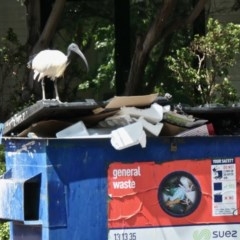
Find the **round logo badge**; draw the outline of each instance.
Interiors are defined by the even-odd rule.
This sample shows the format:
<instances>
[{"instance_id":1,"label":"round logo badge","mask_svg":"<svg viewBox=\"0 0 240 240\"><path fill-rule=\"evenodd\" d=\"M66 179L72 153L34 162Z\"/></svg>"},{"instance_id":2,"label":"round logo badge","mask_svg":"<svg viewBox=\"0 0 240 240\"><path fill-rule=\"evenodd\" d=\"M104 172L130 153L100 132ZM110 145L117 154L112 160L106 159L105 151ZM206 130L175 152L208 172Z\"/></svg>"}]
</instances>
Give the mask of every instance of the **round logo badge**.
<instances>
[{"instance_id":1,"label":"round logo badge","mask_svg":"<svg viewBox=\"0 0 240 240\"><path fill-rule=\"evenodd\" d=\"M198 182L194 177L194 176L187 172L181 171L177 171L169 174L163 179L159 186L158 193L159 204L164 211L168 214L172 216L179 217L184 217L192 213L198 206L200 202L201 198L201 191L200 186Z\"/></svg>"}]
</instances>

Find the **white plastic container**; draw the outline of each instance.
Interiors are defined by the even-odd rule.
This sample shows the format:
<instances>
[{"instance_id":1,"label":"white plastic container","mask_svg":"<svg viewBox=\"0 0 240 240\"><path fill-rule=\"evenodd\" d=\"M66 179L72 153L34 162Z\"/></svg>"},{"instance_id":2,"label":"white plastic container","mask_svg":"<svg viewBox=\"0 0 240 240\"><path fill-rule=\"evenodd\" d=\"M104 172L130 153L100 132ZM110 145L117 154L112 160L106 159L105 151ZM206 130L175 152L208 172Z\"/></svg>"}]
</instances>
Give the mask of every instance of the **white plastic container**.
<instances>
[{"instance_id":1,"label":"white plastic container","mask_svg":"<svg viewBox=\"0 0 240 240\"><path fill-rule=\"evenodd\" d=\"M82 121L80 121L76 123L56 133L56 137L59 138L72 138L85 136L89 136L87 129Z\"/></svg>"}]
</instances>

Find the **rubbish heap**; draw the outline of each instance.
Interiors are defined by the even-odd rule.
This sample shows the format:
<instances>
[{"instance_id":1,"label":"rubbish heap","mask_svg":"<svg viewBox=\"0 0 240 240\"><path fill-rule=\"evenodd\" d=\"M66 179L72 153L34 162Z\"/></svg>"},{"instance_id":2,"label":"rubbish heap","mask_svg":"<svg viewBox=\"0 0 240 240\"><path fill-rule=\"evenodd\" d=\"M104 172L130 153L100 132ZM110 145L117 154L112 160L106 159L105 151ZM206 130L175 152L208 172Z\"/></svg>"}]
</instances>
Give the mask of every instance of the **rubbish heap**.
<instances>
[{"instance_id":1,"label":"rubbish heap","mask_svg":"<svg viewBox=\"0 0 240 240\"><path fill-rule=\"evenodd\" d=\"M120 150L139 144L142 148L146 147L148 137L172 136L177 137L210 136L222 133L218 130L229 120L221 117L223 113L229 117L229 112L238 114L238 108L210 108L198 108L183 107L179 104L175 106L171 104L171 95L167 94L163 97L159 97L157 93L143 96L131 96L115 97L106 102L98 103L88 98L85 102L61 103L49 100L40 101L25 109L17 113L7 121L1 125L2 136L6 137L41 138L109 138L112 145L115 149ZM219 119L224 121L219 124ZM232 122L227 125L233 126Z\"/></svg>"}]
</instances>

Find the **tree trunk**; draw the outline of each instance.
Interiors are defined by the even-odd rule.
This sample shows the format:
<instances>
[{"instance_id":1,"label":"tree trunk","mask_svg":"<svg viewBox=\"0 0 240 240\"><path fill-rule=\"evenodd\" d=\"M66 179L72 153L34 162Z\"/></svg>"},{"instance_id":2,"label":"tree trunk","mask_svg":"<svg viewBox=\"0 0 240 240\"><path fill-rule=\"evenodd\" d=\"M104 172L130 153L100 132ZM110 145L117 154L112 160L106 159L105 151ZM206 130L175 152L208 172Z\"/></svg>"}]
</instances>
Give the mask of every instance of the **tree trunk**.
<instances>
[{"instance_id":1,"label":"tree trunk","mask_svg":"<svg viewBox=\"0 0 240 240\"><path fill-rule=\"evenodd\" d=\"M177 0L165 0L158 11L155 20L146 35L144 39L139 37L138 37L134 53L131 64L131 67L125 91L125 95L138 95L144 93L144 87L143 82L145 70L149 59L149 56L154 46L170 34L175 31L182 27L193 23L193 22L198 16L204 8L205 5L208 0L199 0L193 9L189 16L184 19L179 20L179 19L170 22L170 20L174 14L174 10L177 4Z\"/></svg>"},{"instance_id":2,"label":"tree trunk","mask_svg":"<svg viewBox=\"0 0 240 240\"><path fill-rule=\"evenodd\" d=\"M35 45L33 49L33 53L36 53L43 49L47 48L52 40L57 28L57 26L60 21L64 8L66 0L55 0L51 13L45 26L41 34L39 39Z\"/></svg>"},{"instance_id":3,"label":"tree trunk","mask_svg":"<svg viewBox=\"0 0 240 240\"><path fill-rule=\"evenodd\" d=\"M27 22L28 33L27 46L29 47L28 52L29 55L31 53L29 52L33 49L32 48L39 38L40 34L41 17L40 14L40 1L38 0L33 0L35 1L30 0L26 0L25 3L26 10Z\"/></svg>"},{"instance_id":4,"label":"tree trunk","mask_svg":"<svg viewBox=\"0 0 240 240\"><path fill-rule=\"evenodd\" d=\"M170 16L173 12L176 4L176 0L165 0L162 7L158 10L156 18L146 35L145 39L141 39L141 37L138 37L135 50L133 57L129 76L126 88L125 95L136 95L144 93L142 83L145 70L148 61L149 55L151 51L157 42L161 35Z\"/></svg>"},{"instance_id":5,"label":"tree trunk","mask_svg":"<svg viewBox=\"0 0 240 240\"><path fill-rule=\"evenodd\" d=\"M121 95L123 94L128 77L129 73L131 59L130 61L130 0L116 0L114 1L115 5L114 7L115 11L115 47L115 66L116 70L115 85L116 93L117 95Z\"/></svg>"},{"instance_id":6,"label":"tree trunk","mask_svg":"<svg viewBox=\"0 0 240 240\"><path fill-rule=\"evenodd\" d=\"M140 95L144 92L142 88L142 84L143 80L144 72L148 59L148 52L143 50L143 47L142 38L139 36L137 39L136 47L134 53L132 60L129 76L128 81L126 87L125 95Z\"/></svg>"}]
</instances>

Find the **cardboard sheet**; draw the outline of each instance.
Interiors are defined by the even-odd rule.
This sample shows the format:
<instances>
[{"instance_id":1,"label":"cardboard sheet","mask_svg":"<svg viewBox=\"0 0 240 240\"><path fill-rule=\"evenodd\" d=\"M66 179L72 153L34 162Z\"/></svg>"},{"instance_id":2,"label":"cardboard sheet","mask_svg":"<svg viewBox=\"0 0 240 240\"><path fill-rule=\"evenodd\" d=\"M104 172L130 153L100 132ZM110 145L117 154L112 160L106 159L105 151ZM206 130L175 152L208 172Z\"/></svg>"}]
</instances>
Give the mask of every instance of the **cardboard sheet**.
<instances>
[{"instance_id":1,"label":"cardboard sheet","mask_svg":"<svg viewBox=\"0 0 240 240\"><path fill-rule=\"evenodd\" d=\"M112 99L109 102L105 107L106 108L96 108L94 111L95 114L99 113L103 111L107 111L111 109L118 109L122 107L126 107L133 106L138 107L151 105L157 98L158 94L150 94L150 95L132 96L116 96Z\"/></svg>"}]
</instances>

